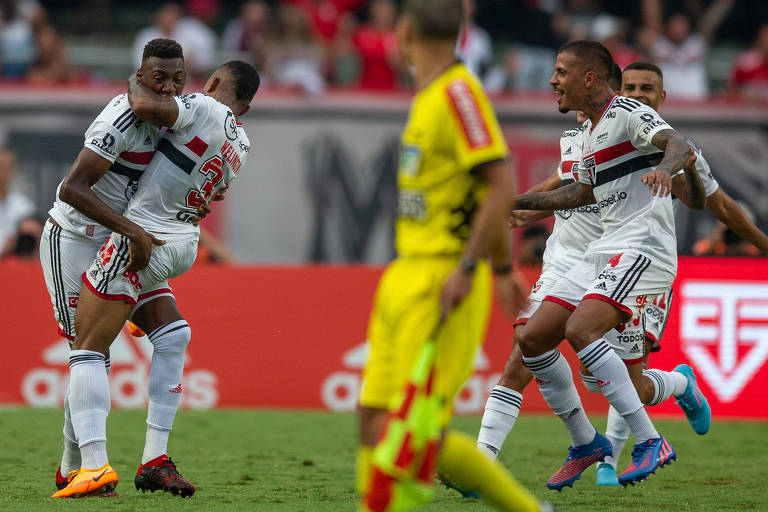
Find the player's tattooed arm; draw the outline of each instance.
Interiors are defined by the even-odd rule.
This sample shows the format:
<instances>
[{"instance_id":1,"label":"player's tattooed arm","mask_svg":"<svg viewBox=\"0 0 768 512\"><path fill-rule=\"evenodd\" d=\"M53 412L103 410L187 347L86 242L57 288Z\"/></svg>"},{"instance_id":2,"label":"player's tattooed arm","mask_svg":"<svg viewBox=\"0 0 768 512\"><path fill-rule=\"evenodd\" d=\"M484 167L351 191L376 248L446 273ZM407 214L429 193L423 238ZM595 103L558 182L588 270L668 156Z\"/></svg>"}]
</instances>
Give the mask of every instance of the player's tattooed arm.
<instances>
[{"instance_id":1,"label":"player's tattooed arm","mask_svg":"<svg viewBox=\"0 0 768 512\"><path fill-rule=\"evenodd\" d=\"M575 182L553 191L524 194L516 197L516 208L523 210L557 210L574 208L596 203L592 187L579 182Z\"/></svg>"},{"instance_id":2,"label":"player's tattooed arm","mask_svg":"<svg viewBox=\"0 0 768 512\"><path fill-rule=\"evenodd\" d=\"M670 195L672 186L671 177L687 164L689 159L693 156L695 162L695 156L689 144L672 129L659 130L652 138L651 143L656 147L664 151L664 156L657 168L642 177L641 181L649 187L652 195L663 197Z\"/></svg>"},{"instance_id":3,"label":"player's tattooed arm","mask_svg":"<svg viewBox=\"0 0 768 512\"><path fill-rule=\"evenodd\" d=\"M702 209L706 207L707 203L706 191L695 167L696 157L695 152L688 161L681 176L679 173L672 179L672 193L691 209Z\"/></svg>"},{"instance_id":4,"label":"player's tattooed arm","mask_svg":"<svg viewBox=\"0 0 768 512\"><path fill-rule=\"evenodd\" d=\"M508 228L525 228L537 222L554 214L554 210L515 210L510 213L508 220ZM560 187L562 182L559 174L556 172L546 179L527 190L526 194L555 190Z\"/></svg>"},{"instance_id":5,"label":"player's tattooed arm","mask_svg":"<svg viewBox=\"0 0 768 512\"><path fill-rule=\"evenodd\" d=\"M161 126L172 127L175 123L179 114L177 102L173 97L160 95L144 85L139 79L135 73L128 80L128 100L131 108L136 115L143 120Z\"/></svg>"}]
</instances>

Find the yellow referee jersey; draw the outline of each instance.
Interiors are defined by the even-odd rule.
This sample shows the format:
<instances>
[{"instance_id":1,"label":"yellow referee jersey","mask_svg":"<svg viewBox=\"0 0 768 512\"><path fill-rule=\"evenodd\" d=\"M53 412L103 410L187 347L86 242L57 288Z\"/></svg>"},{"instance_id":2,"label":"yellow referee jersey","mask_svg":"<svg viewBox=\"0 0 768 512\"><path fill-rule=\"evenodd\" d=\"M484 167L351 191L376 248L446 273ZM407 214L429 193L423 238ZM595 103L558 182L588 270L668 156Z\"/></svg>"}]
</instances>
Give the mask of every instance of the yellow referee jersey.
<instances>
[{"instance_id":1,"label":"yellow referee jersey","mask_svg":"<svg viewBox=\"0 0 768 512\"><path fill-rule=\"evenodd\" d=\"M507 147L490 103L477 78L461 63L457 63L419 92L413 99L408 122L401 138L401 155L398 176L399 194L395 243L399 256L430 256L460 254L469 234L474 213L485 192L485 187L472 171L479 165L507 157Z\"/></svg>"}]
</instances>

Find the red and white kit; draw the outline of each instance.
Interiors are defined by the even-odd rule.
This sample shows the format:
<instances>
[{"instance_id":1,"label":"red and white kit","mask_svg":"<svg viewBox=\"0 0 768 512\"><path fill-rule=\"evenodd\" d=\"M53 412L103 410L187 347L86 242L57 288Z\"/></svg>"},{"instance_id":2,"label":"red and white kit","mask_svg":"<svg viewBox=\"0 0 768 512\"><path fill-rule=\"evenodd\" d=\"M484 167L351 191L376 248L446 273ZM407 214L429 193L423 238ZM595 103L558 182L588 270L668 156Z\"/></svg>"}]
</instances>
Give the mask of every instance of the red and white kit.
<instances>
[{"instance_id":1,"label":"red and white kit","mask_svg":"<svg viewBox=\"0 0 768 512\"><path fill-rule=\"evenodd\" d=\"M75 335L74 317L82 283L82 274L92 263L99 249L110 234L109 230L98 224L58 198L58 188L55 201L49 215L59 226L47 221L40 245L40 256L45 280L61 335L72 341ZM139 120L130 109L126 93L112 99L86 131L84 147L113 163L107 173L91 187L96 196L117 212L123 212L137 188L139 179L152 158L161 133L155 125Z\"/></svg>"},{"instance_id":2,"label":"red and white kit","mask_svg":"<svg viewBox=\"0 0 768 512\"><path fill-rule=\"evenodd\" d=\"M129 241L115 232L101 249L83 278L87 286L100 297L112 300L124 300L134 305L147 293L161 294L167 279L180 275L190 268L196 257L199 228L192 224L198 208L208 203L215 194L223 190L236 176L247 157L250 146L247 136L229 108L207 95L198 93L187 96L176 97L179 113L176 123L158 143L156 153L140 180L137 191L128 203L123 215L166 242L165 246L154 246L149 264L146 268L134 273L125 273Z\"/></svg>"},{"instance_id":3,"label":"red and white kit","mask_svg":"<svg viewBox=\"0 0 768 512\"><path fill-rule=\"evenodd\" d=\"M642 176L654 169L663 160L663 152L651 144L652 138L658 131L671 128L652 108L629 98L614 95L599 121L584 132L583 156L578 170L580 182L591 184L599 208L603 233L601 237L589 244L584 259L560 280L546 299L573 309L582 299L604 300L627 314L626 328L641 326L643 314L649 299L666 292L674 278L677 261L673 211L670 197L652 196L648 187L641 182ZM642 358L642 339L636 354L627 354L624 359ZM629 340L627 344L632 350L635 344Z\"/></svg>"}]
</instances>

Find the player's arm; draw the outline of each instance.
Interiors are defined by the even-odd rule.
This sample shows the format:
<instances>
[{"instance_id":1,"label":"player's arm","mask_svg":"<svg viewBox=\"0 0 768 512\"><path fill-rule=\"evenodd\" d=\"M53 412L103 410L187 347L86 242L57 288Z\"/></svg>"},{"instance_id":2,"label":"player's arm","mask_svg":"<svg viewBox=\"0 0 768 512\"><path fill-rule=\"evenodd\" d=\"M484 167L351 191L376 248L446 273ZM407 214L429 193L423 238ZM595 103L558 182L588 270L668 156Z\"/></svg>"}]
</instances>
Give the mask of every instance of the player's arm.
<instances>
[{"instance_id":1,"label":"player's arm","mask_svg":"<svg viewBox=\"0 0 768 512\"><path fill-rule=\"evenodd\" d=\"M716 192L709 197L707 201L707 206L716 217L742 238L752 244L764 253L768 253L768 236L759 229L750 219L738 203L719 187Z\"/></svg>"},{"instance_id":2,"label":"player's arm","mask_svg":"<svg viewBox=\"0 0 768 512\"><path fill-rule=\"evenodd\" d=\"M652 194L661 197L669 195L671 190L671 176L681 169L685 170L686 180L690 174L690 180L698 181L700 186L700 180L693 166L696 157L693 149L674 129L666 128L656 132L651 139L651 144L664 152L664 157L655 170L644 175L641 180L650 189Z\"/></svg>"},{"instance_id":3,"label":"player's arm","mask_svg":"<svg viewBox=\"0 0 768 512\"><path fill-rule=\"evenodd\" d=\"M516 208L528 210L554 210L569 209L596 203L591 184L587 185L581 182L575 182L552 191L523 194L516 197Z\"/></svg>"},{"instance_id":4,"label":"player's arm","mask_svg":"<svg viewBox=\"0 0 768 512\"><path fill-rule=\"evenodd\" d=\"M144 85L134 73L128 80L128 100L132 110L138 117L145 121L161 126L173 127L179 115L179 108L176 100L172 97L160 95Z\"/></svg>"},{"instance_id":5,"label":"player's arm","mask_svg":"<svg viewBox=\"0 0 768 512\"><path fill-rule=\"evenodd\" d=\"M515 210L510 213L508 221L508 228L524 228L529 226L540 220L548 217L554 214L554 210ZM554 190L560 187L562 183L560 175L556 172L546 179L527 190L526 193L544 192Z\"/></svg>"},{"instance_id":6,"label":"player's arm","mask_svg":"<svg viewBox=\"0 0 768 512\"><path fill-rule=\"evenodd\" d=\"M130 248L130 260L127 270L134 271L144 268L150 260L152 245L163 245L164 243L147 233L138 225L113 210L96 195L91 188L108 170L113 163L87 148L83 148L74 163L72 168L61 184L59 192L59 199L69 204L81 213L110 230L124 235L131 241Z\"/></svg>"},{"instance_id":7,"label":"player's arm","mask_svg":"<svg viewBox=\"0 0 768 512\"><path fill-rule=\"evenodd\" d=\"M691 173L686 170L681 174L679 171L671 180L672 193L691 209L702 209L706 207L707 203L707 198L705 188L695 167L695 159L685 167L691 167Z\"/></svg>"}]
</instances>

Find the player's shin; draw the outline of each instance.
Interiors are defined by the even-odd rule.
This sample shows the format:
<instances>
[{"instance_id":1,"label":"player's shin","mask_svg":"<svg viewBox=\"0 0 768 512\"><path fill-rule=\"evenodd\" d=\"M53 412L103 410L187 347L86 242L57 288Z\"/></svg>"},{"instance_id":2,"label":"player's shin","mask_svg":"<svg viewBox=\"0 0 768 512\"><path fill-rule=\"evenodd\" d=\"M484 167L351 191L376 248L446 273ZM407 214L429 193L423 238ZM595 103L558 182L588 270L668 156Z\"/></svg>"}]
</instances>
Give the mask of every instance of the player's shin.
<instances>
[{"instance_id":1,"label":"player's shin","mask_svg":"<svg viewBox=\"0 0 768 512\"><path fill-rule=\"evenodd\" d=\"M618 461L628 438L630 433L629 425L613 406L610 406L608 414L605 436L611 441L613 448L613 454L606 457L605 462L611 465L616 470Z\"/></svg>"},{"instance_id":2,"label":"player's shin","mask_svg":"<svg viewBox=\"0 0 768 512\"><path fill-rule=\"evenodd\" d=\"M571 369L568 363L556 348L539 356L523 358L525 365L530 369L543 396L555 414L563 420L571 437L571 445L575 447L590 443L595 437L596 430L590 423L584 411L577 391L574 384Z\"/></svg>"},{"instance_id":3,"label":"player's shin","mask_svg":"<svg viewBox=\"0 0 768 512\"><path fill-rule=\"evenodd\" d=\"M516 422L522 403L522 394L515 390L497 384L491 392L486 404L477 441L477 446L479 450L489 456L492 460L496 459L506 438Z\"/></svg>"},{"instance_id":4,"label":"player's shin","mask_svg":"<svg viewBox=\"0 0 768 512\"><path fill-rule=\"evenodd\" d=\"M578 357L584 365L597 380L603 394L609 402L628 423L634 435L636 443L660 437L655 429L643 406L630 378L624 363L607 343L605 339L600 338L578 352Z\"/></svg>"},{"instance_id":5,"label":"player's shin","mask_svg":"<svg viewBox=\"0 0 768 512\"><path fill-rule=\"evenodd\" d=\"M81 465L81 458L80 451L72 422L69 402L70 386L68 386L65 392L64 409L64 417L65 419L63 429L64 443L60 469L61 475L66 475L71 471L79 469Z\"/></svg>"},{"instance_id":6,"label":"player's shin","mask_svg":"<svg viewBox=\"0 0 768 512\"><path fill-rule=\"evenodd\" d=\"M105 367L105 359L103 354L88 350L72 350L70 354L70 384L69 403L74 433L79 444L83 468L90 469L99 468L107 464L106 439L106 421L110 408L109 384Z\"/></svg>"},{"instance_id":7,"label":"player's shin","mask_svg":"<svg viewBox=\"0 0 768 512\"><path fill-rule=\"evenodd\" d=\"M678 397L685 392L688 382L685 376L678 372L668 372L655 369L643 370L643 378L652 384L653 388L653 396L651 400L647 405L657 405L665 401L672 396Z\"/></svg>"},{"instance_id":8,"label":"player's shin","mask_svg":"<svg viewBox=\"0 0 768 512\"><path fill-rule=\"evenodd\" d=\"M440 474L444 475L456 482L463 488L480 493L484 499L489 502L499 510L514 512L536 512L542 509L534 497L514 480L512 476L501 466L494 463L476 449L474 442L466 435L448 430L441 448L438 464Z\"/></svg>"},{"instance_id":9,"label":"player's shin","mask_svg":"<svg viewBox=\"0 0 768 512\"><path fill-rule=\"evenodd\" d=\"M166 453L169 434L172 427L182 394L182 382L185 351L191 337L191 331L186 321L182 319L163 325L148 336L154 347L149 378L149 399L146 440L142 460L142 465Z\"/></svg>"}]
</instances>

